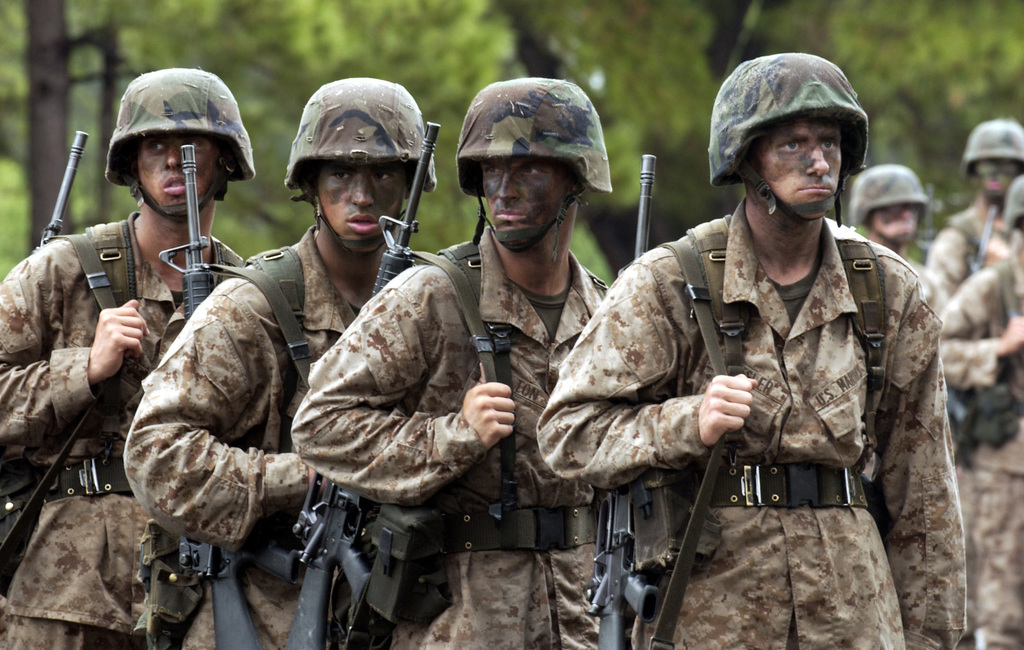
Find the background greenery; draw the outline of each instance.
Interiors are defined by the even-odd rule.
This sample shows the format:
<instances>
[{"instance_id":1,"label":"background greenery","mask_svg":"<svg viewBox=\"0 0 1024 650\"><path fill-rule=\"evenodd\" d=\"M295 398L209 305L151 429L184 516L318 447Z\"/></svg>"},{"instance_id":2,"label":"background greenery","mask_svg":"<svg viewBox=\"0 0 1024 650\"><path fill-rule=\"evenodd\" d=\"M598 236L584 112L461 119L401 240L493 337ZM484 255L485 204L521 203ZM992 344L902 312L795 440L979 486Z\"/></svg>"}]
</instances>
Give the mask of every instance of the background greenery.
<instances>
[{"instance_id":1,"label":"background greenery","mask_svg":"<svg viewBox=\"0 0 1024 650\"><path fill-rule=\"evenodd\" d=\"M846 71L870 118L869 164L896 162L913 167L940 199L937 220L968 203L972 192L957 170L969 130L981 121L1001 117L1021 118L1024 96L1024 44L1013 28L1024 24L1024 4L1013 0L946 2L935 0L736 0L562 0L556 3L538 0L230 0L65 0L72 88L68 146L76 129L90 132L70 207L75 229L122 218L135 207L124 188L112 188L110 213L99 214L107 138L100 121L118 108L101 101L102 44L117 53L118 95L136 74L164 67L201 67L222 77L235 94L254 145L257 178L233 185L218 212L215 234L244 255L297 240L312 221L309 205L290 202L282 177L304 102L322 84L342 77L374 76L402 83L417 99L426 119L442 124L437 152L439 189L423 199L414 247L432 250L471 236L477 203L457 190L454 157L463 115L476 91L492 81L533 74L571 78L589 93L603 120L615 193L589 196L573 247L584 262L609 281L632 256L641 154L658 155L651 244L679 237L687 227L732 210L740 195L736 188L712 188L708 181L707 142L711 108L721 80L742 60L773 52L806 51L829 58ZM30 233L29 150L26 3L0 2L0 274L4 274L29 252L40 233Z\"/></svg>"}]
</instances>

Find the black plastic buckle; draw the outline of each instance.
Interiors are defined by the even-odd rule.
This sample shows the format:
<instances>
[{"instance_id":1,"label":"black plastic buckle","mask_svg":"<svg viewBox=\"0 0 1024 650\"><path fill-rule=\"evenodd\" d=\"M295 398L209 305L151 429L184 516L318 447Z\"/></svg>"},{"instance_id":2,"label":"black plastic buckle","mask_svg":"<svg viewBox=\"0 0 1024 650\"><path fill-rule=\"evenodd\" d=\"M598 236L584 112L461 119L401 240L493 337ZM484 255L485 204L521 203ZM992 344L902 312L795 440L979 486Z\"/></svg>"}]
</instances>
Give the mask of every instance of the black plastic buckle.
<instances>
[{"instance_id":1,"label":"black plastic buckle","mask_svg":"<svg viewBox=\"0 0 1024 650\"><path fill-rule=\"evenodd\" d=\"M547 550L551 548L562 550L566 549L565 542L565 530L564 513L562 508L551 509L541 508L533 509L535 521L535 543L534 550Z\"/></svg>"},{"instance_id":2,"label":"black plastic buckle","mask_svg":"<svg viewBox=\"0 0 1024 650\"><path fill-rule=\"evenodd\" d=\"M500 354L509 353L512 347L511 342L512 334L514 330L513 326L507 324L493 323L485 323L491 335L495 354Z\"/></svg>"},{"instance_id":3,"label":"black plastic buckle","mask_svg":"<svg viewBox=\"0 0 1024 650\"><path fill-rule=\"evenodd\" d=\"M308 342L304 340L299 341L288 344L290 358L295 361L311 358L311 354Z\"/></svg>"},{"instance_id":4,"label":"black plastic buckle","mask_svg":"<svg viewBox=\"0 0 1024 650\"><path fill-rule=\"evenodd\" d=\"M816 468L810 465L792 464L785 464L785 468L788 497L787 507L797 507L804 504L809 504L813 507L818 507L822 505L820 500L818 488L818 477Z\"/></svg>"}]
</instances>

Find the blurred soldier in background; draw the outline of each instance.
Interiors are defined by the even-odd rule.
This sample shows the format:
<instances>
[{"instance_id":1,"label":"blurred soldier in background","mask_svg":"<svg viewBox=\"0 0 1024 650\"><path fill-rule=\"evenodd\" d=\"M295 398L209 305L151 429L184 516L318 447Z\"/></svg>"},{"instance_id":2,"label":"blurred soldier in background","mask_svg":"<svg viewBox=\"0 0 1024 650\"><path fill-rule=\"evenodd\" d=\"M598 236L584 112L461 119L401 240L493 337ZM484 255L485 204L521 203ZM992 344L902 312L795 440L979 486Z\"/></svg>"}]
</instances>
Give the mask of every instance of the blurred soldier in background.
<instances>
[{"instance_id":1,"label":"blurred soldier in background","mask_svg":"<svg viewBox=\"0 0 1024 650\"><path fill-rule=\"evenodd\" d=\"M969 275L983 267L1006 258L1009 253L1005 221L1003 217L1004 197L1011 181L1024 171L1024 128L1014 119L997 119L980 123L970 134L961 162L961 172L976 190L974 202L965 210L949 217L931 245L926 265L936 284L931 304L940 313L946 302Z\"/></svg>"},{"instance_id":2,"label":"blurred soldier in background","mask_svg":"<svg viewBox=\"0 0 1024 650\"><path fill-rule=\"evenodd\" d=\"M169 69L144 74L132 81L125 92L107 157L106 178L112 183L128 186L140 209L124 221L93 226L87 234L54 239L12 270L0 287L0 416L4 423L0 444L25 446L25 460L41 472L51 464L81 418L81 432L42 511L26 552L9 586L10 624L4 648L146 648L146 638L131 631L144 612L139 547L148 516L132 494L125 476L122 448L141 395L140 384L181 329L182 274L160 259L159 252L190 243L181 146L195 146L201 234L209 238L217 201L225 195L228 181L248 180L254 176L251 146L231 90L214 74L192 69ZM203 252L204 261L239 264L241 260L217 241Z\"/></svg>"},{"instance_id":3,"label":"blurred soldier in background","mask_svg":"<svg viewBox=\"0 0 1024 650\"><path fill-rule=\"evenodd\" d=\"M916 174L905 165L885 164L868 168L856 177L851 194L850 205L851 217L848 226L863 226L869 240L888 247L909 262L918 273L921 284L923 297L927 303L934 293L934 282L924 266L910 259L908 255L909 245L915 240L920 220L927 208L928 199Z\"/></svg>"},{"instance_id":4,"label":"blurred soldier in background","mask_svg":"<svg viewBox=\"0 0 1024 650\"><path fill-rule=\"evenodd\" d=\"M967 531L977 552L968 583L975 585L974 600L975 628L972 640L977 648L1002 649L1024 648L1024 509L1020 506L1024 493L1024 437L1020 433L1024 415L1024 322L1021 312L1024 279L1024 176L1017 176L1006 195L1005 217L1010 227L1010 258L984 269L965 280L943 310L942 357L949 386L965 391L965 405L972 413L961 426L958 464L969 467L974 499L966 504L972 523Z\"/></svg>"}]
</instances>

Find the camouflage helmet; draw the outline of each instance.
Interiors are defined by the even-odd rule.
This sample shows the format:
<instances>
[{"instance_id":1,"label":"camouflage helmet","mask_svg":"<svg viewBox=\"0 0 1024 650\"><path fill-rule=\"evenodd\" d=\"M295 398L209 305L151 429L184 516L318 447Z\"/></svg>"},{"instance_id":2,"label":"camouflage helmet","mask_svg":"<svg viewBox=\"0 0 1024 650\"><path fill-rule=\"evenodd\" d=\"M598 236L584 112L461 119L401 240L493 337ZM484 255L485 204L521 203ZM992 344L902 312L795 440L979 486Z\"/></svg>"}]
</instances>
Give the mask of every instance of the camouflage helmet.
<instances>
[{"instance_id":1,"label":"camouflage helmet","mask_svg":"<svg viewBox=\"0 0 1024 650\"><path fill-rule=\"evenodd\" d=\"M221 79L214 74L196 69L173 68L142 74L130 83L122 97L116 127L109 146L105 176L110 182L120 185L131 185L126 179L131 173L131 165L135 152L134 141L142 137L173 133L189 133L210 136L229 145L234 156L235 165L228 175L228 180L248 180L254 178L254 167L249 137L242 123L237 103L231 92Z\"/></svg>"},{"instance_id":2,"label":"camouflage helmet","mask_svg":"<svg viewBox=\"0 0 1024 650\"><path fill-rule=\"evenodd\" d=\"M1007 222L1016 228L1018 221L1024 214L1024 175L1018 175L1013 181L1007 190L1004 207L1004 216Z\"/></svg>"},{"instance_id":3,"label":"camouflage helmet","mask_svg":"<svg viewBox=\"0 0 1024 650\"><path fill-rule=\"evenodd\" d=\"M1014 119L995 119L978 124L972 131L968 139L961 162L961 172L965 177L973 174L974 162L985 159L1009 159L1024 163L1024 127Z\"/></svg>"},{"instance_id":4,"label":"camouflage helmet","mask_svg":"<svg viewBox=\"0 0 1024 650\"><path fill-rule=\"evenodd\" d=\"M742 183L738 171L752 142L769 131L775 124L808 118L832 119L840 123L842 161L840 179L856 173L863 167L868 141L868 119L846 77L836 65L820 57L802 53L786 53L766 56L741 63L722 84L713 106L709 152L711 183L716 186Z\"/></svg>"},{"instance_id":5,"label":"camouflage helmet","mask_svg":"<svg viewBox=\"0 0 1024 650\"><path fill-rule=\"evenodd\" d=\"M480 195L482 184L480 161L509 157L538 157L562 162L574 171L580 183L595 192L611 192L610 172L600 119L593 105L583 90L575 84L564 80L537 78L522 78L490 84L479 92L471 104L464 121L457 152L457 164L460 187L464 193L474 196Z\"/></svg>"},{"instance_id":6,"label":"camouflage helmet","mask_svg":"<svg viewBox=\"0 0 1024 650\"><path fill-rule=\"evenodd\" d=\"M908 167L896 164L884 164L868 168L858 176L851 193L851 207L852 217L850 225L854 226L864 223L868 215L875 209L900 204L914 204L925 208L928 199L916 174Z\"/></svg>"},{"instance_id":7,"label":"camouflage helmet","mask_svg":"<svg viewBox=\"0 0 1024 650\"><path fill-rule=\"evenodd\" d=\"M407 164L407 184L412 182L416 165L421 157L424 129L420 109L411 94L400 84L369 78L351 78L324 84L306 103L296 137L293 141L285 181L287 188L309 192L311 188L302 188L310 161L318 160L371 164L398 162ZM423 190L432 191L437 183L432 159Z\"/></svg>"}]
</instances>

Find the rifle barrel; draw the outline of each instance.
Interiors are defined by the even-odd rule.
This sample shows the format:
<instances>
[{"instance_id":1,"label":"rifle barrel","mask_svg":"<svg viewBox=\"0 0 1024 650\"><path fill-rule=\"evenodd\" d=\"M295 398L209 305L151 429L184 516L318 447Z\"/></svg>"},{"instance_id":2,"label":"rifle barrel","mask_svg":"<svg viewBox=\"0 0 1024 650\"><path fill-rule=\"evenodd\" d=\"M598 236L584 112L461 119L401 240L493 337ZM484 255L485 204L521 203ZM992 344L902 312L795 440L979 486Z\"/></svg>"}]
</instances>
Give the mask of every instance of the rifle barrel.
<instances>
[{"instance_id":1,"label":"rifle barrel","mask_svg":"<svg viewBox=\"0 0 1024 650\"><path fill-rule=\"evenodd\" d=\"M655 170L656 156L648 154L643 154L640 181L641 190L640 194L634 259L639 258L648 248L650 214L650 208L652 193L655 177Z\"/></svg>"},{"instance_id":2,"label":"rifle barrel","mask_svg":"<svg viewBox=\"0 0 1024 650\"><path fill-rule=\"evenodd\" d=\"M88 136L87 132L77 131L71 148L68 162L50 221L44 230L40 245L46 244L53 236L60 234L67 211L71 189L76 175L79 161L83 153Z\"/></svg>"}]
</instances>

